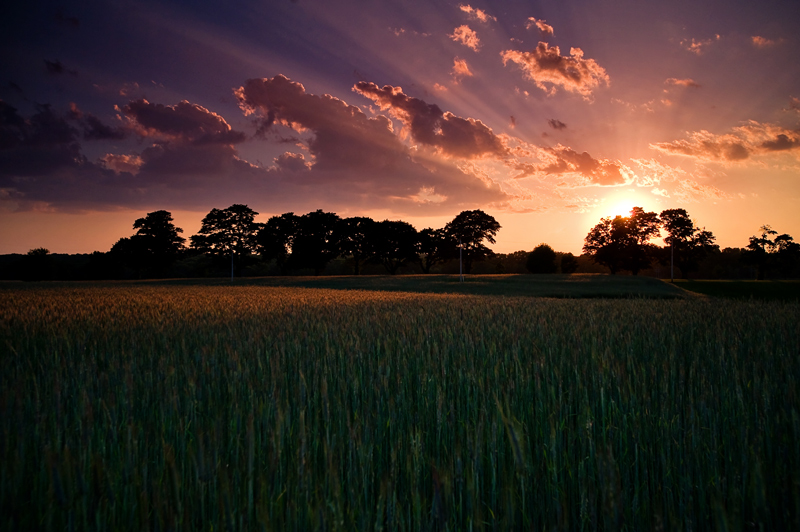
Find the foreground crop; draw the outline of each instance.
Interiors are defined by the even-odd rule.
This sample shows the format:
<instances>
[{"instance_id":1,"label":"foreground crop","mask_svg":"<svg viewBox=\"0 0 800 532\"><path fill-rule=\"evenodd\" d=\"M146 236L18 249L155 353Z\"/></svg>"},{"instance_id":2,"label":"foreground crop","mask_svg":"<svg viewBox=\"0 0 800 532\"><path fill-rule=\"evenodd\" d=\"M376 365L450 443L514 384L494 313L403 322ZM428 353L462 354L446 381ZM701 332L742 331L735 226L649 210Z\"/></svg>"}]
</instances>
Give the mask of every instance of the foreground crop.
<instances>
[{"instance_id":1,"label":"foreground crop","mask_svg":"<svg viewBox=\"0 0 800 532\"><path fill-rule=\"evenodd\" d=\"M0 529L271 529L275 530L533 528L629 530L732 528L800 529L800 422L797 383L800 376L800 305L779 303L622 300L559 300L249 287L116 287L3 290L0 304Z\"/></svg>"}]
</instances>

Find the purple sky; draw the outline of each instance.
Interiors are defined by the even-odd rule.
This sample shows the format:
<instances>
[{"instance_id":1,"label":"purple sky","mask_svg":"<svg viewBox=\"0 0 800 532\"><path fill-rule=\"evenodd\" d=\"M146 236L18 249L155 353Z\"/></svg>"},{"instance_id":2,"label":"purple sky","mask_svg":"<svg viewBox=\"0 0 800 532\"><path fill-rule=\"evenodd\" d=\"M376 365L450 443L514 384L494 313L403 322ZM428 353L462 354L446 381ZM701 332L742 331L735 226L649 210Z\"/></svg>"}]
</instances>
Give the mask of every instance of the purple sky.
<instances>
[{"instance_id":1,"label":"purple sky","mask_svg":"<svg viewBox=\"0 0 800 532\"><path fill-rule=\"evenodd\" d=\"M650 210L685 207L698 224L714 231L721 246L744 246L762 223L800 239L800 114L799 2L725 2L558 1L489 3L313 0L245 2L107 2L91 1L9 6L0 25L0 253L22 252L41 246L63 253L105 251L148 211L169 209L188 237L208 210L242 202L261 213L260 220L288 211L300 214L320 208L346 216L367 215L377 219L403 219L418 227L441 227L462 210L480 208L496 217L502 226L494 250L505 253L547 242L557 250L579 253L586 231L604 216L622 214L636 204Z\"/></svg>"}]
</instances>

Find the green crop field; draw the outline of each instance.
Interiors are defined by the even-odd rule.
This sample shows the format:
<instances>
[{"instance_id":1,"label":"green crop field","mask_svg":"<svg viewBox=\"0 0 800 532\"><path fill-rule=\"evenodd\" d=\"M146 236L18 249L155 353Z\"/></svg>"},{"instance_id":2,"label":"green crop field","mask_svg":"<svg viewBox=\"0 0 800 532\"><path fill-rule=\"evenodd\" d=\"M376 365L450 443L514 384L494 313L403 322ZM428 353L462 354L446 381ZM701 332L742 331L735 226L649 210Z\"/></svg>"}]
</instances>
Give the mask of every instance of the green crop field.
<instances>
[{"instance_id":1,"label":"green crop field","mask_svg":"<svg viewBox=\"0 0 800 532\"><path fill-rule=\"evenodd\" d=\"M0 530L474 530L478 529L591 530L799 530L800 524L800 305L795 301L724 300L687 296L568 299L391 291L273 286L266 281L247 284L127 283L0 285Z\"/></svg>"}]
</instances>

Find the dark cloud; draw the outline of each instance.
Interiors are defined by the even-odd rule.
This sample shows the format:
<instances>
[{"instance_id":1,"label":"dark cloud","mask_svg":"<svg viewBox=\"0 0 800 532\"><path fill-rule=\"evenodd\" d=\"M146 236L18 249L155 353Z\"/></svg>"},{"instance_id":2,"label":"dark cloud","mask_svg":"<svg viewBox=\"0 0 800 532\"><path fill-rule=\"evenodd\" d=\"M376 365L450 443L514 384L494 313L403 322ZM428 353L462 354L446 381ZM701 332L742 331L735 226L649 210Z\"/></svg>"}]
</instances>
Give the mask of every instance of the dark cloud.
<instances>
[{"instance_id":1,"label":"dark cloud","mask_svg":"<svg viewBox=\"0 0 800 532\"><path fill-rule=\"evenodd\" d=\"M548 123L553 129L560 130L567 128L566 124L557 119L548 119Z\"/></svg>"},{"instance_id":2,"label":"dark cloud","mask_svg":"<svg viewBox=\"0 0 800 532\"><path fill-rule=\"evenodd\" d=\"M800 147L800 138L791 138L785 134L778 134L775 140L765 141L759 146L766 151L784 151L794 149Z\"/></svg>"},{"instance_id":3,"label":"dark cloud","mask_svg":"<svg viewBox=\"0 0 800 532\"><path fill-rule=\"evenodd\" d=\"M173 106L158 104L153 104L144 99L131 102L122 108L123 112L135 121L135 132L144 137L153 137L163 139L189 142L196 145L213 144L233 144L245 141L244 133L234 131L221 116L199 105L184 100Z\"/></svg>"},{"instance_id":4,"label":"dark cloud","mask_svg":"<svg viewBox=\"0 0 800 532\"><path fill-rule=\"evenodd\" d=\"M46 70L49 74L56 75L61 75L66 73L75 76L79 75L77 71L66 68L59 60L53 61L44 60Z\"/></svg>"},{"instance_id":5,"label":"dark cloud","mask_svg":"<svg viewBox=\"0 0 800 532\"><path fill-rule=\"evenodd\" d=\"M69 16L65 15L62 11L58 11L53 19L60 24L68 26L76 29L80 27L80 22L78 18L73 16Z\"/></svg>"},{"instance_id":6,"label":"dark cloud","mask_svg":"<svg viewBox=\"0 0 800 532\"><path fill-rule=\"evenodd\" d=\"M65 117L57 114L47 105L38 105L36 113L27 120L18 114L17 109L0 100L0 174L7 185L7 179L16 176L29 176L42 175L59 168L80 165L83 159L78 141L78 131L70 125Z\"/></svg>"},{"instance_id":7,"label":"dark cloud","mask_svg":"<svg viewBox=\"0 0 800 532\"><path fill-rule=\"evenodd\" d=\"M500 53L505 66L509 61L517 64L523 71L525 76L534 82L537 87L551 94L556 93L557 87L589 97L597 86L609 83L610 79L605 70L592 59L583 59L584 52L579 48L570 48L570 56L561 56L559 46L550 47L546 42L539 42L536 48L528 53L515 50L507 50ZM552 84L549 90L545 83Z\"/></svg>"},{"instance_id":8,"label":"dark cloud","mask_svg":"<svg viewBox=\"0 0 800 532\"><path fill-rule=\"evenodd\" d=\"M495 135L491 129L479 120L458 117L449 112L443 112L437 105L429 104L419 99L410 97L403 93L400 87L385 86L380 89L375 83L359 82L354 87L355 91L373 100L383 109L388 109L408 127L414 140L423 144L438 148L445 155L469 159L485 156L501 157L507 154L507 150L500 138Z\"/></svg>"},{"instance_id":9,"label":"dark cloud","mask_svg":"<svg viewBox=\"0 0 800 532\"><path fill-rule=\"evenodd\" d=\"M81 153L80 137L105 138L119 132L75 106L62 115L43 105L29 119L22 116L12 107L0 101L0 184L4 201L21 210L45 208L64 211L103 210L123 207L146 208L168 205L174 209L202 209L246 202L265 210L360 209L389 209L396 213L437 214L489 205L504 206L511 198L484 175L431 156L431 152L416 160L415 153L398 138L388 117L367 117L361 110L331 96L308 94L301 85L279 75L272 79L252 80L236 91L243 109L256 114L268 131L279 133L293 127L292 143L299 144L311 156L288 152L276 158L269 170L244 161L233 144L245 135L232 131L224 117L188 101L166 106L137 99L119 110L128 119L127 130L137 132L146 146L138 149L115 143L115 153L106 153L92 163ZM281 145L280 139L264 141Z\"/></svg>"},{"instance_id":10,"label":"dark cloud","mask_svg":"<svg viewBox=\"0 0 800 532\"><path fill-rule=\"evenodd\" d=\"M69 118L78 122L82 125L83 133L84 140L123 140L127 135L125 128L110 126L105 124L97 117L90 113L84 113L74 102L70 104L70 109L68 113Z\"/></svg>"}]
</instances>

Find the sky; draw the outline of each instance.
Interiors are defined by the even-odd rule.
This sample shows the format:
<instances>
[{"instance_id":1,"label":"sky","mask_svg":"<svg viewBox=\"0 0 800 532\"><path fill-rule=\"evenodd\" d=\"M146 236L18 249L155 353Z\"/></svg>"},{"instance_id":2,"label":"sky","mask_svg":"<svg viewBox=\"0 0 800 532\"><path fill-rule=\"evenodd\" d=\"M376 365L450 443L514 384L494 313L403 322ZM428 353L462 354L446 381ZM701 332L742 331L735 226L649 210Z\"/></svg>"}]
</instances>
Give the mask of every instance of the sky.
<instances>
[{"instance_id":1,"label":"sky","mask_svg":"<svg viewBox=\"0 0 800 532\"><path fill-rule=\"evenodd\" d=\"M290 211L298 215L320 208L340 215L406 220L418 229L442 227L463 210L482 209L501 223L494 251L507 253L547 243L557 250L579 254L586 234L602 217L624 214L636 205L652 211L684 207L697 225L714 232L721 247L743 247L764 223L800 240L800 2L700 1L644 2L637 0L459 2L455 1L366 0L114 1L83 0L6 5L0 26L0 253L23 253L42 246L57 254L107 251L119 238L133 235L133 221L154 210L169 210L186 237L196 233L206 212L240 202L259 212L258 221Z\"/></svg>"}]
</instances>

